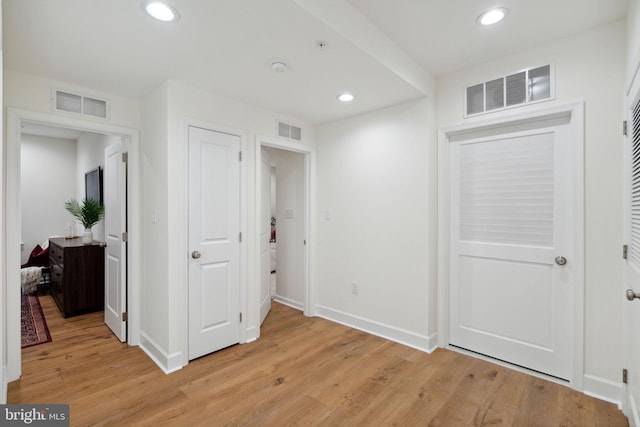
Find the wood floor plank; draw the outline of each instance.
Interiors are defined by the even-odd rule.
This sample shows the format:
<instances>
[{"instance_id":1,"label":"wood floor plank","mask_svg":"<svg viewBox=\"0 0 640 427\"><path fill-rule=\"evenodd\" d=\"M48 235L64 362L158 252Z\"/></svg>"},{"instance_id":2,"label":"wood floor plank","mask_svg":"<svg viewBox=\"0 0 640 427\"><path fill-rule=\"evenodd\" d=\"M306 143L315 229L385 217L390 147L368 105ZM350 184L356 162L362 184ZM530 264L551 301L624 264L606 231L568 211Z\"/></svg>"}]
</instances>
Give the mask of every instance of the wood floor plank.
<instances>
[{"instance_id":1,"label":"wood floor plank","mask_svg":"<svg viewBox=\"0 0 640 427\"><path fill-rule=\"evenodd\" d=\"M275 304L262 327L260 339L253 343L234 346L195 360L179 371L166 375L139 349L119 342L104 325L101 312L63 319L51 297L42 297L41 302L53 338L52 342L23 349L23 377L9 384L9 403L69 403L72 426L381 426L549 426L626 427L628 421L615 406L577 392L565 386L444 349L429 354L318 318L309 318L286 306Z\"/></svg>"}]
</instances>

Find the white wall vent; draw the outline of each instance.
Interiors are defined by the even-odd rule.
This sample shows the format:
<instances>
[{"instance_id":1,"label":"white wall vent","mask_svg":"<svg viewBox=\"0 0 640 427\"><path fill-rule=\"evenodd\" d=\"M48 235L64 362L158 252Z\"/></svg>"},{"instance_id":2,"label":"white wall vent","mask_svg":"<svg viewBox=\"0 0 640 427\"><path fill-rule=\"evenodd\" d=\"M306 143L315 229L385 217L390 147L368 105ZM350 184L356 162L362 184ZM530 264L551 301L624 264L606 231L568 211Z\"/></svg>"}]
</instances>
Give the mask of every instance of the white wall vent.
<instances>
[{"instance_id":1,"label":"white wall vent","mask_svg":"<svg viewBox=\"0 0 640 427\"><path fill-rule=\"evenodd\" d=\"M98 118L109 119L110 106L108 100L66 91L54 89L52 99L52 109L55 111L86 115Z\"/></svg>"},{"instance_id":2,"label":"white wall vent","mask_svg":"<svg viewBox=\"0 0 640 427\"><path fill-rule=\"evenodd\" d=\"M517 72L512 74L469 86L465 90L465 117L502 110L509 108L526 105L531 103L552 100L555 96L555 82L552 65L544 65Z\"/></svg>"},{"instance_id":3,"label":"white wall vent","mask_svg":"<svg viewBox=\"0 0 640 427\"><path fill-rule=\"evenodd\" d=\"M301 128L287 123L282 122L278 122L278 136L290 139L297 141L302 141L302 132Z\"/></svg>"}]
</instances>

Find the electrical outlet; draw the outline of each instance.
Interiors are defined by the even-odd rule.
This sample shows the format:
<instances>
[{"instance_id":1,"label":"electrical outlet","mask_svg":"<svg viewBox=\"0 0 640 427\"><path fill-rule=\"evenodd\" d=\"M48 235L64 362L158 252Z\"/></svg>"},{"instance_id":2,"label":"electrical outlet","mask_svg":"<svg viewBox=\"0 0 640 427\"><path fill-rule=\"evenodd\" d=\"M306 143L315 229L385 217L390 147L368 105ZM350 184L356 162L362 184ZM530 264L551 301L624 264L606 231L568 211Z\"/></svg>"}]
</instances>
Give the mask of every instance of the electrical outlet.
<instances>
[{"instance_id":1,"label":"electrical outlet","mask_svg":"<svg viewBox=\"0 0 640 427\"><path fill-rule=\"evenodd\" d=\"M358 295L359 293L359 285L357 281L352 281L351 286L352 284L352 294L354 295Z\"/></svg>"}]
</instances>

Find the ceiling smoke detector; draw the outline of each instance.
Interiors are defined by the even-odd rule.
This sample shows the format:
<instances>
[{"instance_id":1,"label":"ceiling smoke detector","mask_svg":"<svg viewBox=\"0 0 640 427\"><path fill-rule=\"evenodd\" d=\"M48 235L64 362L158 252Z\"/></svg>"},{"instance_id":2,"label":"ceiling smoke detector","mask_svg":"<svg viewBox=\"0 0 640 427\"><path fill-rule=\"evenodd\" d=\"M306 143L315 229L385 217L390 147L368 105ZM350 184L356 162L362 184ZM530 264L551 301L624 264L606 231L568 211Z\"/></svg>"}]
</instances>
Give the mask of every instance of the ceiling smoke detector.
<instances>
[{"instance_id":1,"label":"ceiling smoke detector","mask_svg":"<svg viewBox=\"0 0 640 427\"><path fill-rule=\"evenodd\" d=\"M272 71L276 73L282 73L286 71L288 67L287 64L281 61L273 61L271 64Z\"/></svg>"}]
</instances>

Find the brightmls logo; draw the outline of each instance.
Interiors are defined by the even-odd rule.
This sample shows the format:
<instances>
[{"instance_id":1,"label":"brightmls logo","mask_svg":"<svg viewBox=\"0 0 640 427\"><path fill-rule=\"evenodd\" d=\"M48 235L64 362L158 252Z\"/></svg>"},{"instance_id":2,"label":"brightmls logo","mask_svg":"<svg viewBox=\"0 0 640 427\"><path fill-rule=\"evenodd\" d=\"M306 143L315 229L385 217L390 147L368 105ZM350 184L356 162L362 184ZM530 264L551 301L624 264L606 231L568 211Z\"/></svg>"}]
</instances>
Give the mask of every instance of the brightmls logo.
<instances>
[{"instance_id":1,"label":"brightmls logo","mask_svg":"<svg viewBox=\"0 0 640 427\"><path fill-rule=\"evenodd\" d=\"M69 405L64 404L46 405L27 405L10 404L6 405L0 405L0 426L36 426L69 427Z\"/></svg>"}]
</instances>

